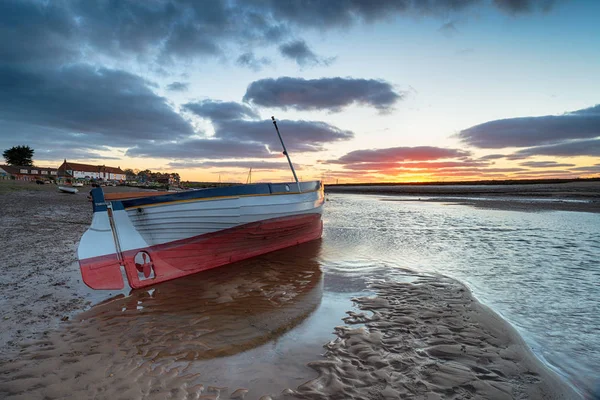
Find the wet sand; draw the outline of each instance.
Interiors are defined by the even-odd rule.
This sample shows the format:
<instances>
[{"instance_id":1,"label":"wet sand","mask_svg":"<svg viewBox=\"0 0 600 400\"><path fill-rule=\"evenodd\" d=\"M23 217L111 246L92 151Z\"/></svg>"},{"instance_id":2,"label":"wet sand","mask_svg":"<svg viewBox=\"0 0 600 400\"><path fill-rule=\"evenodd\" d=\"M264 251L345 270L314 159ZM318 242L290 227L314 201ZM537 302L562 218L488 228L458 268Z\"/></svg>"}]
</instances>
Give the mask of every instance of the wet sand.
<instances>
[{"instance_id":1,"label":"wet sand","mask_svg":"<svg viewBox=\"0 0 600 400\"><path fill-rule=\"evenodd\" d=\"M439 276L422 276L411 283L382 283L371 285L377 292L377 297L364 297L355 299L363 313L350 313L344 320L349 326L336 327L337 338L326 346L325 360L313 362L309 365L319 372L319 377L306 383L290 394L302 399L399 399L571 399L579 397L537 360L514 329L492 311L475 300L466 287L451 279Z\"/></svg>"},{"instance_id":2,"label":"wet sand","mask_svg":"<svg viewBox=\"0 0 600 400\"><path fill-rule=\"evenodd\" d=\"M410 283L374 283L371 288L375 296L355 298L356 305L362 312L349 311L345 320L326 320L330 328L308 341L297 343L293 334L320 306L323 296L319 241L170 282L146 290L120 294L90 291L81 281L75 259L76 243L92 217L84 191L76 195L61 194L42 186L38 191L0 191L0 233L4 249L0 261L2 277L2 323L0 367L0 399L49 399L72 398L123 399L147 398L216 399L301 398L362 399L406 398L425 399L487 398L492 399L566 399L579 397L531 354L526 344L506 322L473 298L468 290L458 282L440 276L409 276ZM345 311L352 309L349 299Z\"/></svg>"}]
</instances>

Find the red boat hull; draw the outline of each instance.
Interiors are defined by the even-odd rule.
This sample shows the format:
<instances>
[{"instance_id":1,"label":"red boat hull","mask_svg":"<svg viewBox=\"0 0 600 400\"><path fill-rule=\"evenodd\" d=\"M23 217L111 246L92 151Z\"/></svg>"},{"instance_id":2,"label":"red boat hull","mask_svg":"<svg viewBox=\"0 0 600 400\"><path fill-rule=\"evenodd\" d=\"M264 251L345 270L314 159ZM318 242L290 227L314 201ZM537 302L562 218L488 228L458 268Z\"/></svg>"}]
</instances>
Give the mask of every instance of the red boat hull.
<instances>
[{"instance_id":1,"label":"red boat hull","mask_svg":"<svg viewBox=\"0 0 600 400\"><path fill-rule=\"evenodd\" d=\"M121 265L125 265L125 272L131 288L141 288L263 254L320 238L323 230L321 214L306 214L295 216L278 218L255 222L229 229L145 248L125 251L119 255L113 254L80 260L80 267L84 282L93 289L108 289L115 290L124 288L124 282L121 271Z\"/></svg>"}]
</instances>

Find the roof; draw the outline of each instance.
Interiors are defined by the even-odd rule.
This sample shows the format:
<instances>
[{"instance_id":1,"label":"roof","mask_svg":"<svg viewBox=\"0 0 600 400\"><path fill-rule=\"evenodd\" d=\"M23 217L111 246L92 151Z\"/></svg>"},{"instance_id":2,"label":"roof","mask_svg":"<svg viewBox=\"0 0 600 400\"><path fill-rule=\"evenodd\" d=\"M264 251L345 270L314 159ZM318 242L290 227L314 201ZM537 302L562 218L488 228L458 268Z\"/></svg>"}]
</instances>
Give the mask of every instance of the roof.
<instances>
[{"instance_id":1,"label":"roof","mask_svg":"<svg viewBox=\"0 0 600 400\"><path fill-rule=\"evenodd\" d=\"M65 161L59 168L62 170L66 170L68 169L73 171L92 172L106 172L116 174L126 174L118 167L113 167L102 165L93 165L77 163L69 162Z\"/></svg>"}]
</instances>

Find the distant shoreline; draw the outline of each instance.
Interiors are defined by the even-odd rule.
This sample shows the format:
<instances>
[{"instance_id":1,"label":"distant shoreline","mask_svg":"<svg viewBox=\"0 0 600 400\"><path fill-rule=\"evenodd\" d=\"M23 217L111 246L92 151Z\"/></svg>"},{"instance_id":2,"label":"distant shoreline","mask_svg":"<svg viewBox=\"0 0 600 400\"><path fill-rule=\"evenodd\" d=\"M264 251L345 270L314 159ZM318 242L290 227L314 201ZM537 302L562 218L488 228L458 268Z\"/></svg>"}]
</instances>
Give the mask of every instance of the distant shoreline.
<instances>
[{"instance_id":1,"label":"distant shoreline","mask_svg":"<svg viewBox=\"0 0 600 400\"><path fill-rule=\"evenodd\" d=\"M326 188L357 186L466 186L481 185L485 186L492 185L521 185L544 184L556 184L578 182L600 182L600 177L594 178L564 179L525 179L503 180L489 180L467 181L446 181L424 182L406 182L354 183L332 184L325 184Z\"/></svg>"},{"instance_id":2,"label":"distant shoreline","mask_svg":"<svg viewBox=\"0 0 600 400\"><path fill-rule=\"evenodd\" d=\"M572 211L600 213L600 179L551 183L540 183L493 185L476 184L464 185L441 185L399 184L347 185L325 186L325 192L333 194L358 194L394 196L386 200L395 201L417 201L440 202L467 205L481 208L523 211Z\"/></svg>"}]
</instances>

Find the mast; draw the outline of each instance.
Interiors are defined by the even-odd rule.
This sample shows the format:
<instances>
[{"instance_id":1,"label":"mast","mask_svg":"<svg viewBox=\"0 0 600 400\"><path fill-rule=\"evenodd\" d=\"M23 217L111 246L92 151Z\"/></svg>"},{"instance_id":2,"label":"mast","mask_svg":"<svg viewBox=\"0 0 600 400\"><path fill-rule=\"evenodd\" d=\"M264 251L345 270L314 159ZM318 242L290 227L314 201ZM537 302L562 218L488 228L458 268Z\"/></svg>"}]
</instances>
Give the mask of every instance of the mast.
<instances>
[{"instance_id":1,"label":"mast","mask_svg":"<svg viewBox=\"0 0 600 400\"><path fill-rule=\"evenodd\" d=\"M301 192L301 188L294 168L284 143L282 137L280 133L275 119L272 115L272 120L283 148L283 153L287 158L290 167L298 187L298 192Z\"/></svg>"}]
</instances>

